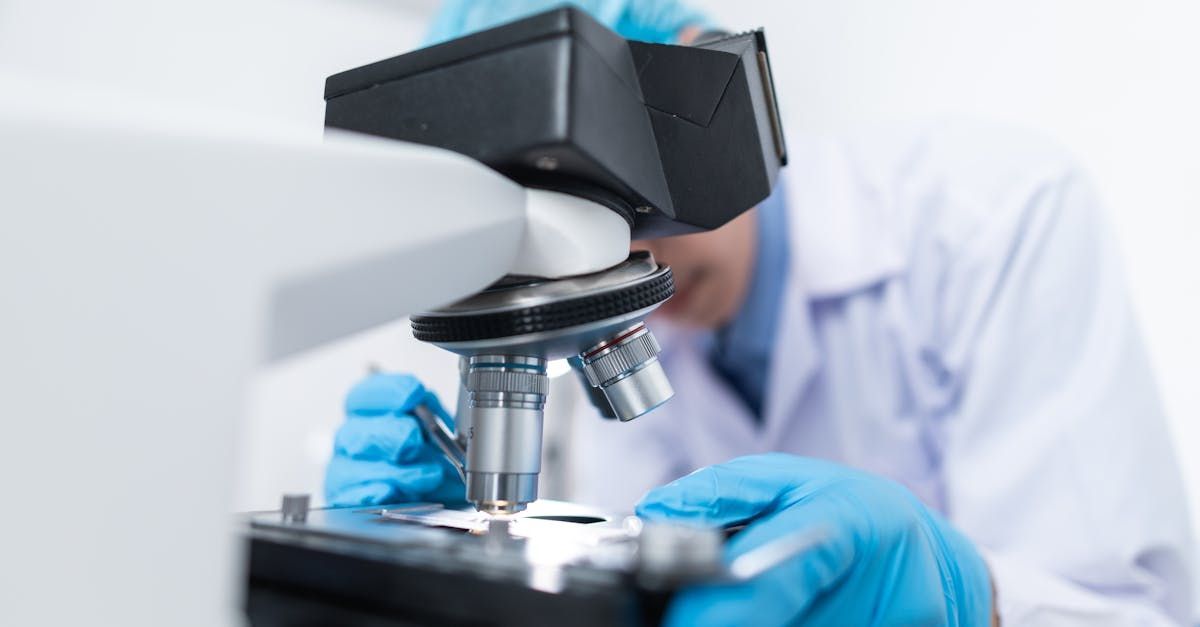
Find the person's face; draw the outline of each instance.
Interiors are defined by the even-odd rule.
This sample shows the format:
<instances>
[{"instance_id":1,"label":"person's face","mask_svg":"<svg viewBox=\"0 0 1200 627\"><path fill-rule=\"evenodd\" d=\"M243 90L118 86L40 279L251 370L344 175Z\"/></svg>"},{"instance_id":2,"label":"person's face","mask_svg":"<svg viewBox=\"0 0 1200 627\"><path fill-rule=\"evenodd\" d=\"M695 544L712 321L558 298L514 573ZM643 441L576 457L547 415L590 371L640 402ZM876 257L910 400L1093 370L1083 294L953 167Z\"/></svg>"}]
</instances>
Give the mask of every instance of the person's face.
<instances>
[{"instance_id":1,"label":"person's face","mask_svg":"<svg viewBox=\"0 0 1200 627\"><path fill-rule=\"evenodd\" d=\"M690 326L715 329L729 322L736 314L742 303L749 285L754 262L756 241L756 210L750 210L720 228L708 232L650 240L635 240L630 247L635 250L648 250L660 264L669 265L673 271L676 290L675 295L660 307L657 313L676 322Z\"/></svg>"}]
</instances>

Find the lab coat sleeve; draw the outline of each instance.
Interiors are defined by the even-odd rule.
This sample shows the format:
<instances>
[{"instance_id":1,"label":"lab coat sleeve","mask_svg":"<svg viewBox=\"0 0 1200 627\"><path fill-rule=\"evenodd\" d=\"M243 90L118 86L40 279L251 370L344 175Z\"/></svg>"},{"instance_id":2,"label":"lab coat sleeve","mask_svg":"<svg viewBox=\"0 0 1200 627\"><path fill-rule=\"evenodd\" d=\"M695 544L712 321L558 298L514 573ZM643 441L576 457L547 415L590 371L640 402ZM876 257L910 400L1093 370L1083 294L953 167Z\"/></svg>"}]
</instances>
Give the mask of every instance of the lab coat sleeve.
<instances>
[{"instance_id":1,"label":"lab coat sleeve","mask_svg":"<svg viewBox=\"0 0 1200 627\"><path fill-rule=\"evenodd\" d=\"M1004 625L1140 625L1188 622L1192 619L1194 550L1181 481L1149 363L1135 321L1114 242L1090 184L1065 162L1042 174L988 187L975 226L958 229L942 248L944 270L936 288L936 346L947 377L954 377L957 399L938 426L947 516L980 545L993 575ZM960 189L942 188L939 198L964 200Z\"/></svg>"}]
</instances>

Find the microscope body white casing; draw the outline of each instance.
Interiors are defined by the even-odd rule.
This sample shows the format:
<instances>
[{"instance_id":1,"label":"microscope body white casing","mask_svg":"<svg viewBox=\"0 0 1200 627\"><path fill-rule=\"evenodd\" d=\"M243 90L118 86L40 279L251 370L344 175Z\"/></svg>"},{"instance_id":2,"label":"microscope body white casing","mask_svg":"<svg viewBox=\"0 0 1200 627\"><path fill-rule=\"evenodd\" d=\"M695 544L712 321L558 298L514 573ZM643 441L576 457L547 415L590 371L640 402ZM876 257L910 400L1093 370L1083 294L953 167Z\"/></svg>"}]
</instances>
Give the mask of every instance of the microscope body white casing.
<instances>
[{"instance_id":1,"label":"microscope body white casing","mask_svg":"<svg viewBox=\"0 0 1200 627\"><path fill-rule=\"evenodd\" d=\"M89 99L64 98L62 106L0 102L0 170L3 174L4 227L0 229L0 388L0 441L11 443L0 463L0 493L30 515L6 515L0 542L0 587L15 593L0 606L0 624L233 625L240 564L229 519L238 421L245 419L246 385L255 368L351 333L472 294L508 273L559 276L599 270L622 261L628 253L629 230L623 219L607 209L568 196L526 190L471 159L437 149L338 133L312 140L266 131L252 122L117 102L106 108Z\"/></svg>"}]
</instances>

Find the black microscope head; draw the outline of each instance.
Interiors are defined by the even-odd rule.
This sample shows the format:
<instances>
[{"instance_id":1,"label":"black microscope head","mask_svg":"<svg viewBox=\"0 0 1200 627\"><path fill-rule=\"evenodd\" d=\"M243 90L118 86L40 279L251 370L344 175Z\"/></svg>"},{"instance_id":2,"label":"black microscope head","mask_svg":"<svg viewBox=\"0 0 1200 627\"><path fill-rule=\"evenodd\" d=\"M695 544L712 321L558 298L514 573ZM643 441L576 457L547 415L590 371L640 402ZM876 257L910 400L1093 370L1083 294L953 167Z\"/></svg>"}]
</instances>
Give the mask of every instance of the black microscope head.
<instances>
[{"instance_id":1,"label":"black microscope head","mask_svg":"<svg viewBox=\"0 0 1200 627\"><path fill-rule=\"evenodd\" d=\"M690 47L627 41L576 8L563 7L437 45L333 75L326 82L326 126L445 148L472 157L526 186L564 192L594 200L620 213L630 222L634 238L658 237L716 228L768 197L786 154L763 33L759 31L714 39Z\"/></svg>"}]
</instances>

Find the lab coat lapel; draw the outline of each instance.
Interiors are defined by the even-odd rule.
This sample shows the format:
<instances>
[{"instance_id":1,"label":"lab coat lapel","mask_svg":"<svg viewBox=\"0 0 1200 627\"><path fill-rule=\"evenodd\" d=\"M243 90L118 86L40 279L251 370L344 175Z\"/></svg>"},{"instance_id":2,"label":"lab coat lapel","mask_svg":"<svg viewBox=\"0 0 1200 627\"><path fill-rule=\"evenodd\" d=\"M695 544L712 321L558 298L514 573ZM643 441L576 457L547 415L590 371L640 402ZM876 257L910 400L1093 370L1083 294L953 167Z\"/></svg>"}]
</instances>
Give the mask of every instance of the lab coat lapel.
<instances>
[{"instance_id":1,"label":"lab coat lapel","mask_svg":"<svg viewBox=\"0 0 1200 627\"><path fill-rule=\"evenodd\" d=\"M803 138L795 143L787 175L789 250L789 265L770 369L762 435L767 446L778 446L789 425L802 418L797 414L805 393L823 361L812 309L814 301L841 296L871 285L902 270L905 258L901 234L887 231L883 225L896 223L883 217L892 210L886 180L847 145Z\"/></svg>"},{"instance_id":2,"label":"lab coat lapel","mask_svg":"<svg viewBox=\"0 0 1200 627\"><path fill-rule=\"evenodd\" d=\"M791 270L794 277L790 282L802 285L809 299L839 296L868 286L903 270L906 260L904 242L905 234L896 231L895 225L904 223L891 214L896 211L893 186L887 174L889 170L874 163L871 154L855 149L853 141L808 140L790 143L797 146L787 170Z\"/></svg>"},{"instance_id":3,"label":"lab coat lapel","mask_svg":"<svg viewBox=\"0 0 1200 627\"><path fill-rule=\"evenodd\" d=\"M768 374L768 382L764 407L763 425L759 432L759 436L767 447L776 448L788 425L799 419L797 411L804 394L821 363L821 356L812 324L810 302L799 281L793 278L796 273L789 272L788 284L785 289Z\"/></svg>"}]
</instances>

